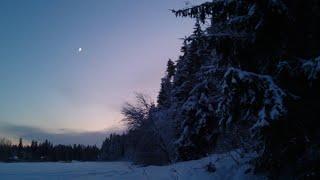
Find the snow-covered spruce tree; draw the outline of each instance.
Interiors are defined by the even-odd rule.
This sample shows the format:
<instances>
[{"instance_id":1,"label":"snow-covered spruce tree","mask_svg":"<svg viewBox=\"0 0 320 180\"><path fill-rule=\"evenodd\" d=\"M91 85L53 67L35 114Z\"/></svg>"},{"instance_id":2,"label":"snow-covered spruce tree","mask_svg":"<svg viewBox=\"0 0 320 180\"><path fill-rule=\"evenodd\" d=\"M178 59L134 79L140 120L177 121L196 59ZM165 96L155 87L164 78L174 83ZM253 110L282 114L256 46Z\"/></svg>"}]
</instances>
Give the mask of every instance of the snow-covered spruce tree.
<instances>
[{"instance_id":1,"label":"snow-covered spruce tree","mask_svg":"<svg viewBox=\"0 0 320 180\"><path fill-rule=\"evenodd\" d=\"M173 79L172 98L171 98L173 102L169 108L175 110L175 113L172 117L176 124L176 133L177 139L176 144L178 156L178 159L183 160L198 158L205 155L212 150L214 140L217 134L213 133L217 127L217 121L214 120L214 95L216 90L214 84L216 83L214 75L216 74L213 57L215 53L211 46L213 45L205 31L203 31L200 24L200 20L198 20L195 25L194 31L192 35L184 40L184 46L181 48L183 55L178 59L176 67L176 73Z\"/></svg>"},{"instance_id":2,"label":"snow-covered spruce tree","mask_svg":"<svg viewBox=\"0 0 320 180\"><path fill-rule=\"evenodd\" d=\"M176 109L173 118L177 125L177 151L179 159L194 159L209 153L214 147L216 136L220 128L220 135L236 126L240 126L246 130L256 142L254 147L259 153L259 159L256 164L257 169L267 170L274 176L280 175L285 170L294 176L299 175L303 178L309 176L319 176L317 163L320 163L319 146L320 129L318 120L320 109L318 104L320 88L318 74L319 70L320 38L320 4L318 0L301 1L297 0L260 0L256 1L244 0L215 0L190 8L174 11L176 16L191 17L198 20L193 34L185 39L182 49L183 55L177 60L176 71L173 82L172 93L173 104L167 109ZM200 22L205 24L206 29L202 32Z\"/></svg>"},{"instance_id":3,"label":"snow-covered spruce tree","mask_svg":"<svg viewBox=\"0 0 320 180\"><path fill-rule=\"evenodd\" d=\"M213 1L190 8L176 11L173 12L178 16L188 16L197 18L196 26L193 35L187 38L187 42L183 48L184 55L177 61L177 72L174 78L175 86L174 95L177 101L182 105L176 120L178 125L178 150L179 158L184 159L192 159L204 155L213 149L219 127L218 125L221 120L220 113L215 113L219 103L224 98L224 94L220 84L224 81L224 74L230 67L239 68L244 68L251 71L260 71L266 68L259 66L260 62L255 57L257 50L252 48L254 44L265 44L258 37L258 31L262 29L264 16L261 9L266 9L263 4L238 1ZM281 4L273 3L271 8L279 8L278 16L275 20L281 19L279 17L285 16L285 10ZM205 23L208 19L212 21L209 27L202 33L199 22ZM204 76L203 69L209 69L211 79ZM266 51L259 54L264 57L268 50L264 47L259 51Z\"/></svg>"}]
</instances>

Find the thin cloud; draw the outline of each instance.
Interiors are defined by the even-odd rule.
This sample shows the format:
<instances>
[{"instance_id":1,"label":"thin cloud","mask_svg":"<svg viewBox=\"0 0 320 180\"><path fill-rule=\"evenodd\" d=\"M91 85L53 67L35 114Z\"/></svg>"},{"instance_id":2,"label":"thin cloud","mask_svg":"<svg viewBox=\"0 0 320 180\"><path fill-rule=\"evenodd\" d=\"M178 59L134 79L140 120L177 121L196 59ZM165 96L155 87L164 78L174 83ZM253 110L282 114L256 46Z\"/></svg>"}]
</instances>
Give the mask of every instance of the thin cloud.
<instances>
[{"instance_id":1,"label":"thin cloud","mask_svg":"<svg viewBox=\"0 0 320 180\"><path fill-rule=\"evenodd\" d=\"M27 141L35 140L39 141L43 141L47 139L54 144L76 144L95 145L100 146L105 138L112 133L122 133L124 130L117 128L109 128L104 130L91 132L66 129L60 129L55 131L55 132L31 126L17 125L7 123L0 125L0 131L8 136L15 136L12 138L18 138L20 137ZM13 137L8 137L11 138Z\"/></svg>"}]
</instances>

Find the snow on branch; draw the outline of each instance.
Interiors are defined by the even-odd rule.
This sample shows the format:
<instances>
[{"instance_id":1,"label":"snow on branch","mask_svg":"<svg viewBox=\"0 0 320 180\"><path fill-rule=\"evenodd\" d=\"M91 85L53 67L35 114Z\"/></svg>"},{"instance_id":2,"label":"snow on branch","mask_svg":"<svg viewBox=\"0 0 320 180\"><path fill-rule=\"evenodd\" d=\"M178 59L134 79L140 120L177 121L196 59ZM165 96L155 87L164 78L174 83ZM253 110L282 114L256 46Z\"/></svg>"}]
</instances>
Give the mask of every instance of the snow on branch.
<instances>
[{"instance_id":1,"label":"snow on branch","mask_svg":"<svg viewBox=\"0 0 320 180\"><path fill-rule=\"evenodd\" d=\"M218 107L217 113L220 115L220 126L226 126L235 121L249 121L251 126L251 130L255 130L269 125L273 121L278 120L286 114L286 109L284 103L284 99L286 95L282 89L275 84L271 76L263 75L244 71L234 68L230 68L225 72L222 90L222 97Z\"/></svg>"},{"instance_id":2,"label":"snow on branch","mask_svg":"<svg viewBox=\"0 0 320 180\"><path fill-rule=\"evenodd\" d=\"M308 80L312 81L317 79L320 72L320 56L318 57L317 58L305 61L302 65L303 72L304 72L308 79Z\"/></svg>"},{"instance_id":3,"label":"snow on branch","mask_svg":"<svg viewBox=\"0 0 320 180\"><path fill-rule=\"evenodd\" d=\"M296 60L295 61L291 61L283 60L285 61L280 61L277 66L277 71L278 75L280 75L285 72L286 73L292 78L296 78L302 75L306 82L307 82L312 85L313 83L319 79L320 71L320 56L315 58L309 59L296 58Z\"/></svg>"}]
</instances>

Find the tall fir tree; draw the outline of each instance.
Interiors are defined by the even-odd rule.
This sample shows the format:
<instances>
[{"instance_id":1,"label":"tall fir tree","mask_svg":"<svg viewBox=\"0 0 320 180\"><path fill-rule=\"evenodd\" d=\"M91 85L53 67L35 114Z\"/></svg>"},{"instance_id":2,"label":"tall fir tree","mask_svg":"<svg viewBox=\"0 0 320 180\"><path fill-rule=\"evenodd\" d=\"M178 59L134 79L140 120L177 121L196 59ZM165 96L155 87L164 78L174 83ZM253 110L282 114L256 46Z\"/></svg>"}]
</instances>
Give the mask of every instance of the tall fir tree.
<instances>
[{"instance_id":1,"label":"tall fir tree","mask_svg":"<svg viewBox=\"0 0 320 180\"><path fill-rule=\"evenodd\" d=\"M23 142L22 138L19 138L18 151L17 155L19 159L23 159Z\"/></svg>"},{"instance_id":2,"label":"tall fir tree","mask_svg":"<svg viewBox=\"0 0 320 180\"><path fill-rule=\"evenodd\" d=\"M175 75L175 68L176 68L174 63L170 58L167 63L167 67L165 76L161 79L161 82L160 89L157 101L159 107L168 106L170 105L171 101L172 80L174 75Z\"/></svg>"}]
</instances>

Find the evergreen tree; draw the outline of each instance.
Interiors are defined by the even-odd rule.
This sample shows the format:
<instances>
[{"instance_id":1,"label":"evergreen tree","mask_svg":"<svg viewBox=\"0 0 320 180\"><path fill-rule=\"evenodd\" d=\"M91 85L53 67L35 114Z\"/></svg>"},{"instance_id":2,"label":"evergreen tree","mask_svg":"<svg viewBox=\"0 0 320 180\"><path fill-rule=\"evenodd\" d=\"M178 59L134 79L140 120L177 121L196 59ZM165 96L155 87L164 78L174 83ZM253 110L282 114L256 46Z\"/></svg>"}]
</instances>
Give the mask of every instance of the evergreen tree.
<instances>
[{"instance_id":1,"label":"evergreen tree","mask_svg":"<svg viewBox=\"0 0 320 180\"><path fill-rule=\"evenodd\" d=\"M23 159L23 143L22 138L19 138L18 153L17 155L20 160Z\"/></svg>"},{"instance_id":2,"label":"evergreen tree","mask_svg":"<svg viewBox=\"0 0 320 180\"><path fill-rule=\"evenodd\" d=\"M166 75L161 80L161 85L159 93L157 102L159 107L166 106L170 105L171 101L171 97L172 83L172 79L175 73L175 65L174 63L170 58L167 64Z\"/></svg>"},{"instance_id":3,"label":"evergreen tree","mask_svg":"<svg viewBox=\"0 0 320 180\"><path fill-rule=\"evenodd\" d=\"M276 176L286 167L304 177L313 173L313 177L320 176L316 171L316 163L320 162L320 157L311 157L310 151L315 151L319 144L314 138L318 136L319 124L316 120L319 116L319 110L316 106L319 95L314 92L319 91L318 68L320 48L319 44L320 40L320 20L320 6L318 0L302 1L272 0L250 1L232 1L225 0L208 2L189 8L173 11L178 16L195 18L198 20L193 35L186 39L182 50L184 54L177 60L177 71L174 78L173 97L175 103L169 108L176 108L175 120L178 127L178 155L183 159L193 159L211 151L200 144L215 143L209 137L207 142L205 138L210 134L218 132L222 135L240 128L250 134L260 156L255 167L266 170ZM204 33L200 33L199 22L206 23L208 19L211 23ZM297 158L303 156L302 160L308 168L303 168L298 165ZM208 134L198 128L203 121L205 129L209 129ZM215 109L215 113L210 113L210 109L202 106L200 102Z\"/></svg>"},{"instance_id":4,"label":"evergreen tree","mask_svg":"<svg viewBox=\"0 0 320 180\"><path fill-rule=\"evenodd\" d=\"M0 161L8 161L11 157L13 153L12 150L12 145L11 141L8 140L4 138L0 138Z\"/></svg>"},{"instance_id":5,"label":"evergreen tree","mask_svg":"<svg viewBox=\"0 0 320 180\"><path fill-rule=\"evenodd\" d=\"M38 142L34 140L32 140L31 145L30 149L31 147L31 159L34 160L39 160L40 158L38 147Z\"/></svg>"},{"instance_id":6,"label":"evergreen tree","mask_svg":"<svg viewBox=\"0 0 320 180\"><path fill-rule=\"evenodd\" d=\"M166 76L171 80L171 79L175 74L175 64L170 58L167 63L167 67L166 72L167 72Z\"/></svg>"}]
</instances>

